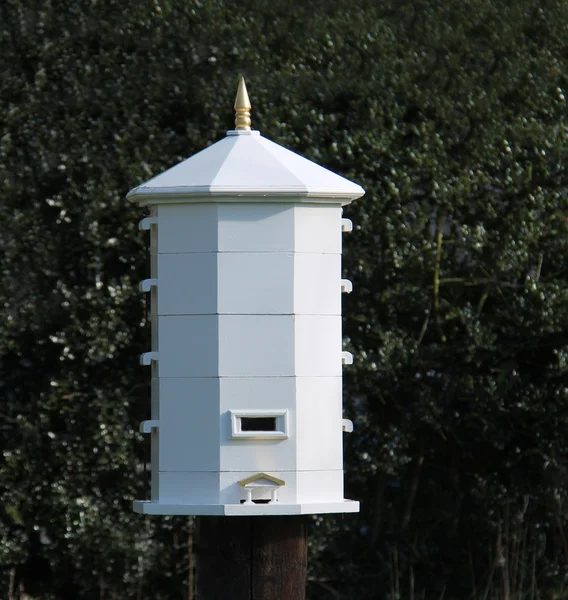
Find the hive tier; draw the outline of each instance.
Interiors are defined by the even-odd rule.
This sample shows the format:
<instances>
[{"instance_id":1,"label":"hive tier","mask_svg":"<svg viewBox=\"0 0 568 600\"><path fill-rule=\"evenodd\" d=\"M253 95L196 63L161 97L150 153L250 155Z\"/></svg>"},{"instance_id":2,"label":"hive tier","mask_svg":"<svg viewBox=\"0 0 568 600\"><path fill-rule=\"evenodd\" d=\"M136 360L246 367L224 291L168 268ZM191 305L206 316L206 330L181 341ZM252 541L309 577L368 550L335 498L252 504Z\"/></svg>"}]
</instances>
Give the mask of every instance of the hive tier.
<instances>
[{"instance_id":1,"label":"hive tier","mask_svg":"<svg viewBox=\"0 0 568 600\"><path fill-rule=\"evenodd\" d=\"M351 283L341 278L341 231L351 229L350 222L341 217L341 203L280 202L262 203L245 197L229 202L211 200L159 204L151 207L151 214L141 225L151 230L151 276L141 284L141 290L151 292L152 348L140 358L152 371L152 415L140 428L152 435L151 500L134 502L135 511L148 514L246 515L357 512L360 503L343 499L343 430L352 431L352 425L342 417L342 366L353 358L342 350L341 293L351 291Z\"/></svg>"}]
</instances>

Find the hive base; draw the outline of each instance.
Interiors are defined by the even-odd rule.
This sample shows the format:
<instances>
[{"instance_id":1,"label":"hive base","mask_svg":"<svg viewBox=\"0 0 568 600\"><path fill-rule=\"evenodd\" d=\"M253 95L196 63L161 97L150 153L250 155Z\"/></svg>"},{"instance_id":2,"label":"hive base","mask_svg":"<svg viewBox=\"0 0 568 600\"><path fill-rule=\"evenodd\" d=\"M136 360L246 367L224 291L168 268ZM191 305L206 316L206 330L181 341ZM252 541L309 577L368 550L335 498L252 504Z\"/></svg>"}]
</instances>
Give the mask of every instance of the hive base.
<instances>
[{"instance_id":1,"label":"hive base","mask_svg":"<svg viewBox=\"0 0 568 600\"><path fill-rule=\"evenodd\" d=\"M133 511L142 514L162 515L233 516L295 515L334 513L354 513L359 512L359 502L347 499L339 502L324 502L293 504L276 503L258 504L226 504L222 505L206 504L180 504L162 503L147 501L133 501Z\"/></svg>"}]
</instances>

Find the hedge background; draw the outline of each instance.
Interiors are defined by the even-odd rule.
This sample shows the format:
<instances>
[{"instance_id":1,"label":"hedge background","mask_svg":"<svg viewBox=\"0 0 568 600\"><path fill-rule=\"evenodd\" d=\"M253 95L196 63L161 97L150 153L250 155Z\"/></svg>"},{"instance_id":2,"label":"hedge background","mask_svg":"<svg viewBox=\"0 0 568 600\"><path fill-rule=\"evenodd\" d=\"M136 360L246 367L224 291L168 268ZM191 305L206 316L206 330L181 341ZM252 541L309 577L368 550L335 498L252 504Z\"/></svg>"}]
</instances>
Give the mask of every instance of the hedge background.
<instances>
[{"instance_id":1,"label":"hedge background","mask_svg":"<svg viewBox=\"0 0 568 600\"><path fill-rule=\"evenodd\" d=\"M31 597L46 600L192 599L192 519L141 517L130 512L131 499L148 495L147 446L136 426L149 415L149 379L136 360L148 343L144 301L135 285L147 275L146 237L136 230L142 211L124 200L128 189L221 138L232 123L232 105L238 78L244 74L253 105L253 125L267 137L362 184L368 193L345 211L357 227L345 240L344 267L356 290L344 302L346 346L357 358L345 378L346 415L355 422L355 433L346 438L346 494L363 502L360 516L313 518L308 598L512 600L567 597L568 264L567 150L568 5L561 0L312 0L303 3L281 0L5 0L0 7L0 313L0 436L0 596L12 599Z\"/></svg>"}]
</instances>

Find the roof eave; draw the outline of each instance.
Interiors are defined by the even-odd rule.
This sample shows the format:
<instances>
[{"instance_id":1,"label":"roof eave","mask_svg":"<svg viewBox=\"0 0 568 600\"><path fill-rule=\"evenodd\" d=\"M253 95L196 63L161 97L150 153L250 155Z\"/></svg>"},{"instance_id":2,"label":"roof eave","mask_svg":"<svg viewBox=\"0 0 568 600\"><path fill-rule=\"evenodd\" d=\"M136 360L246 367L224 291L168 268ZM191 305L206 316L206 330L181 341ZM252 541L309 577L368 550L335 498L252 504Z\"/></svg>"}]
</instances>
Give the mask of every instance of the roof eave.
<instances>
[{"instance_id":1,"label":"roof eave","mask_svg":"<svg viewBox=\"0 0 568 600\"><path fill-rule=\"evenodd\" d=\"M268 201L281 202L287 199L292 202L330 202L336 201L344 205L364 195L365 191L359 186L354 186L354 190L339 190L335 188L273 187L275 188L264 187L260 188L208 186L176 187L163 188L139 186L130 191L127 195L127 199L138 202L142 205L160 203L167 203L196 202L203 198L215 198L215 202L239 202L245 198L250 201Z\"/></svg>"}]
</instances>

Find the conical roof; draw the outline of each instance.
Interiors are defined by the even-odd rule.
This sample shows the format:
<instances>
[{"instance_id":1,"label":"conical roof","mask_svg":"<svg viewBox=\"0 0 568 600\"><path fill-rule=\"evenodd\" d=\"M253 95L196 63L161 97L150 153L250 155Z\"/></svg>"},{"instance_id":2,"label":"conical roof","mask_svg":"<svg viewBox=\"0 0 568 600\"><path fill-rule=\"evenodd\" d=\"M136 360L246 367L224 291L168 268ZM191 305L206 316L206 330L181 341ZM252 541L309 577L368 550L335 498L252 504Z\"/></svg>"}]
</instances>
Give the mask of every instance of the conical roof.
<instances>
[{"instance_id":1,"label":"conical roof","mask_svg":"<svg viewBox=\"0 0 568 600\"><path fill-rule=\"evenodd\" d=\"M252 131L250 115L251 106L244 78L240 79L235 102L235 130L228 131L225 138L130 191L127 197L142 204L203 201L205 197L215 197L215 201L234 201L242 197L266 202L275 201L282 202L286 198L296 202L302 198L336 201L346 204L363 195L365 191L360 186L261 136L258 131Z\"/></svg>"},{"instance_id":2,"label":"conical roof","mask_svg":"<svg viewBox=\"0 0 568 600\"><path fill-rule=\"evenodd\" d=\"M265 201L282 201L285 196L296 201L300 198L338 199L345 205L364 194L362 187L295 153L265 138L257 131L235 130L228 132L225 138L133 189L126 197L144 204L151 204L163 202L195 201L199 197L226 197L256 197Z\"/></svg>"}]
</instances>

